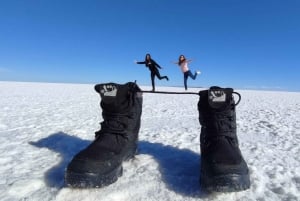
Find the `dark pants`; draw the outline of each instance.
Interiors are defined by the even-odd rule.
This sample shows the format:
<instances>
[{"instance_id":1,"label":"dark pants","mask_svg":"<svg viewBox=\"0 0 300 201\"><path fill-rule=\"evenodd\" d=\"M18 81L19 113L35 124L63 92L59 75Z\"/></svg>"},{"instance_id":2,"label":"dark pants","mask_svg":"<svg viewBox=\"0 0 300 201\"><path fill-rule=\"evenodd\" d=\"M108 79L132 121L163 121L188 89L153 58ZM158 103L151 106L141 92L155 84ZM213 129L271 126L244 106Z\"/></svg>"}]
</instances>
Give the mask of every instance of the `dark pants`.
<instances>
[{"instance_id":1,"label":"dark pants","mask_svg":"<svg viewBox=\"0 0 300 201\"><path fill-rule=\"evenodd\" d=\"M159 80L163 79L167 79L168 81L168 77L166 76L161 76L158 70L152 70L151 73L151 79L152 87L152 91L155 91L155 82L154 81L156 75Z\"/></svg>"},{"instance_id":2,"label":"dark pants","mask_svg":"<svg viewBox=\"0 0 300 201\"><path fill-rule=\"evenodd\" d=\"M186 91L187 89L187 81L188 77L191 77L194 81L196 79L197 75L196 71L194 75L193 75L189 69L188 71L184 72L184 86Z\"/></svg>"}]
</instances>

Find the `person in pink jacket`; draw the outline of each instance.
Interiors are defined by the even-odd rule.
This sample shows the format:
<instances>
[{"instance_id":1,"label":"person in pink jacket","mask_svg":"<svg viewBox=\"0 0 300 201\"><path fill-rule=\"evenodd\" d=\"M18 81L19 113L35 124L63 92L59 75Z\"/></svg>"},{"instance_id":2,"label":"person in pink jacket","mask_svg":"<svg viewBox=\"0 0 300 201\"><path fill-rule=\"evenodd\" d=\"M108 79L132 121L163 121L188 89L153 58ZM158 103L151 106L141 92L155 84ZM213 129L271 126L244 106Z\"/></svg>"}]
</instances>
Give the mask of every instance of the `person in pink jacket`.
<instances>
[{"instance_id":1,"label":"person in pink jacket","mask_svg":"<svg viewBox=\"0 0 300 201\"><path fill-rule=\"evenodd\" d=\"M175 63L178 64L181 69L182 73L183 71L184 77L184 86L186 91L187 89L187 81L188 77L191 77L194 81L199 73L200 75L200 71L196 71L193 75L192 73L189 69L188 64L193 60L187 60L184 55L180 55L178 60L179 61Z\"/></svg>"}]
</instances>

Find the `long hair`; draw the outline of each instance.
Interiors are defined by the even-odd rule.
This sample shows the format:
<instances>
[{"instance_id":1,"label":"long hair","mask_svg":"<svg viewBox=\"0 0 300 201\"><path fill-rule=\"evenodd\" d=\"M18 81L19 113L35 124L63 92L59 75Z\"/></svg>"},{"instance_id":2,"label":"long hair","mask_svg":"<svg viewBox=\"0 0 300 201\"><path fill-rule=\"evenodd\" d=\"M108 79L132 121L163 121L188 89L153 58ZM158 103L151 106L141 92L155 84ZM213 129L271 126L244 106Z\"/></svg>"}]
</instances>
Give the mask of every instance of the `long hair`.
<instances>
[{"instance_id":1,"label":"long hair","mask_svg":"<svg viewBox=\"0 0 300 201\"><path fill-rule=\"evenodd\" d=\"M145 61L151 61L151 56L148 52L145 56ZM148 57L149 57L149 58L148 59Z\"/></svg>"},{"instance_id":2,"label":"long hair","mask_svg":"<svg viewBox=\"0 0 300 201\"><path fill-rule=\"evenodd\" d=\"M184 61L185 63L186 59L184 55L180 55L178 59L178 63L179 67ZM183 57L183 60L181 60L181 57Z\"/></svg>"}]
</instances>

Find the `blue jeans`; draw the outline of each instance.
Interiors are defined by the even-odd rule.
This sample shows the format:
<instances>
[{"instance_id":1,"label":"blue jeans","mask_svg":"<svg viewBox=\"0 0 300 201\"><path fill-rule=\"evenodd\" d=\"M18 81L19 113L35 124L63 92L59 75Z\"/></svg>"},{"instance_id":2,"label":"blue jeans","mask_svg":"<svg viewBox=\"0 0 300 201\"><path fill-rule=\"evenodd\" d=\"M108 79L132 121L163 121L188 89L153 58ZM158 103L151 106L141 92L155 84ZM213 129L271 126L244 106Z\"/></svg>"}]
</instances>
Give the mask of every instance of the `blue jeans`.
<instances>
[{"instance_id":1,"label":"blue jeans","mask_svg":"<svg viewBox=\"0 0 300 201\"><path fill-rule=\"evenodd\" d=\"M184 86L186 91L187 89L187 81L188 77L191 77L194 81L196 79L197 75L196 71L194 75L193 75L189 69L188 71L184 72Z\"/></svg>"}]
</instances>

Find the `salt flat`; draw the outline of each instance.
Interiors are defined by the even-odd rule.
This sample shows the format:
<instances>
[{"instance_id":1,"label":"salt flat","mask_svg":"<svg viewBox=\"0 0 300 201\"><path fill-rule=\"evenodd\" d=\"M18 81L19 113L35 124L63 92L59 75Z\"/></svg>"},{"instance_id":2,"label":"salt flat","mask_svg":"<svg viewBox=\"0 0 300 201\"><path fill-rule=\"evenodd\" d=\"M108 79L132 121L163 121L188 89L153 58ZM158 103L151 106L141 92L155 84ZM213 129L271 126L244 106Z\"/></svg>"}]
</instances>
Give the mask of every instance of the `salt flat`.
<instances>
[{"instance_id":1,"label":"salt flat","mask_svg":"<svg viewBox=\"0 0 300 201\"><path fill-rule=\"evenodd\" d=\"M201 127L199 123L197 105L199 97L195 95L144 94L142 121L139 136L139 152L134 159L123 164L124 172L117 182L109 186L98 189L72 189L65 187L63 179L64 171L68 163L77 152L86 146L93 140L95 131L99 130L102 119L99 105L100 97L94 90L92 84L64 84L44 83L0 82L0 188L1 200L7 201L12 200L102 200L106 201L135 200L244 200L300 200L300 92L290 92L242 90L235 89L243 97L236 109L237 115L238 136L241 150L250 170L251 188L245 191L234 193L216 193L208 195L201 194L199 183L199 175L200 145L199 139ZM165 87L157 87L157 90L184 91L183 88ZM192 88L188 91L197 92L202 89ZM151 88L141 86L142 90Z\"/></svg>"}]
</instances>

